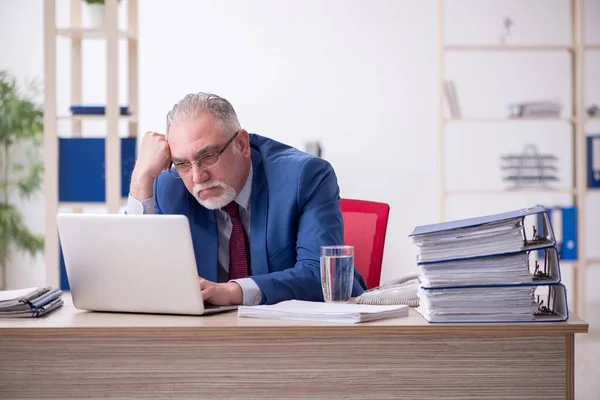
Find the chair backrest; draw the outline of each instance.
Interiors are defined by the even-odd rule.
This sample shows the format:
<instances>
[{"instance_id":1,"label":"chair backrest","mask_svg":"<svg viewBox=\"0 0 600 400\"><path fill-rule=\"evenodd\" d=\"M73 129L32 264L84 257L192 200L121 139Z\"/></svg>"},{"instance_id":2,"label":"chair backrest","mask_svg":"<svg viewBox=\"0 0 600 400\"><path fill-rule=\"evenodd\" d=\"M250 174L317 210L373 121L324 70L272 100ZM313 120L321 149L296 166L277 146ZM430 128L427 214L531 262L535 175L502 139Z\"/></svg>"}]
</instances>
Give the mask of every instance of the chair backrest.
<instances>
[{"instance_id":1,"label":"chair backrest","mask_svg":"<svg viewBox=\"0 0 600 400\"><path fill-rule=\"evenodd\" d=\"M380 280L387 226L390 208L388 204L384 203L351 199L341 199L341 209L344 222L344 238L345 244L354 246L355 254L354 264L356 269L360 272L368 288L370 289L379 285Z\"/></svg>"}]
</instances>

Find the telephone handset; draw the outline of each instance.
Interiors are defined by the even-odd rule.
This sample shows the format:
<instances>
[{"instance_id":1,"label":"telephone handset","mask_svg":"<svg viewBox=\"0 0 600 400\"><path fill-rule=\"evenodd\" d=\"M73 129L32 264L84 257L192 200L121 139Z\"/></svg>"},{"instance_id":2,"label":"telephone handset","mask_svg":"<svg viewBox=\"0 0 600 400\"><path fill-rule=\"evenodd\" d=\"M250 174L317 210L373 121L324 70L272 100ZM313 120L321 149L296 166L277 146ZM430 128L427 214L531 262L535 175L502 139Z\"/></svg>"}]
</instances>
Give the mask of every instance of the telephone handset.
<instances>
[{"instance_id":1,"label":"telephone handset","mask_svg":"<svg viewBox=\"0 0 600 400\"><path fill-rule=\"evenodd\" d=\"M356 302L360 304L387 305L407 305L416 308L419 304L419 299L417 295L417 291L419 287L418 274L409 274L389 281L377 287L366 291L361 295L357 297Z\"/></svg>"}]
</instances>

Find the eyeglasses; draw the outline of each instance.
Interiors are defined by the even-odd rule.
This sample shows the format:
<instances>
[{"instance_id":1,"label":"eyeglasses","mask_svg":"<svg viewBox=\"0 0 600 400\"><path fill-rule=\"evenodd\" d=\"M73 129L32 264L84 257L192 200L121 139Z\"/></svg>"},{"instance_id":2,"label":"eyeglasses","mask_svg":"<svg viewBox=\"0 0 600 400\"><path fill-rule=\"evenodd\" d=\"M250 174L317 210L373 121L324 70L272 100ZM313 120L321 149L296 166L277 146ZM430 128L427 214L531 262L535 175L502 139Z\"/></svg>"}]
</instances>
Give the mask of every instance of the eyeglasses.
<instances>
[{"instance_id":1,"label":"eyeglasses","mask_svg":"<svg viewBox=\"0 0 600 400\"><path fill-rule=\"evenodd\" d=\"M174 177L183 178L187 176L191 173L193 165L197 164L200 169L206 169L213 166L217 164L220 159L220 157L227 148L235 139L239 132L238 130L225 144L219 151L202 155L202 156L194 162L171 163L170 172Z\"/></svg>"}]
</instances>

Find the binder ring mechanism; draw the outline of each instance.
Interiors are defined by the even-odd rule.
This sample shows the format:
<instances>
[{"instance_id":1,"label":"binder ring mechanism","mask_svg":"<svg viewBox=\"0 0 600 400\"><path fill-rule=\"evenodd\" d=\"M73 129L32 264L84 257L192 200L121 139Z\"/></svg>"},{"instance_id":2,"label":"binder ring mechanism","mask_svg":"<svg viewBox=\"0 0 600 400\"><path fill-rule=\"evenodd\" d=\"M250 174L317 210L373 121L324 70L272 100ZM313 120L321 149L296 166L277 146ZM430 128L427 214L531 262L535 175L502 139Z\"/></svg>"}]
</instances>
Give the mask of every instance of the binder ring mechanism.
<instances>
[{"instance_id":1,"label":"binder ring mechanism","mask_svg":"<svg viewBox=\"0 0 600 400\"><path fill-rule=\"evenodd\" d=\"M555 243L555 239L553 231L550 227L547 213L542 213L538 215L541 217L538 221L541 225L542 229L542 236L538 231L535 224L532 227L533 231L532 238L528 240L525 228L525 217L521 217L521 224L523 228L524 244L526 246L541 246L552 245Z\"/></svg>"},{"instance_id":2,"label":"binder ring mechanism","mask_svg":"<svg viewBox=\"0 0 600 400\"><path fill-rule=\"evenodd\" d=\"M535 267L533 276L533 280L536 281L552 278L551 274L549 272L549 266L551 262L550 257L550 251L544 251L544 261L542 269L540 269L540 265L538 260L535 260Z\"/></svg>"},{"instance_id":3,"label":"binder ring mechanism","mask_svg":"<svg viewBox=\"0 0 600 400\"><path fill-rule=\"evenodd\" d=\"M544 304L544 298L540 299L540 295L538 293L536 296L536 301L538 304L538 311L534 313L536 316L547 315L555 315L554 307L555 309L555 291L553 286L549 286L547 295L546 300L546 304Z\"/></svg>"}]
</instances>

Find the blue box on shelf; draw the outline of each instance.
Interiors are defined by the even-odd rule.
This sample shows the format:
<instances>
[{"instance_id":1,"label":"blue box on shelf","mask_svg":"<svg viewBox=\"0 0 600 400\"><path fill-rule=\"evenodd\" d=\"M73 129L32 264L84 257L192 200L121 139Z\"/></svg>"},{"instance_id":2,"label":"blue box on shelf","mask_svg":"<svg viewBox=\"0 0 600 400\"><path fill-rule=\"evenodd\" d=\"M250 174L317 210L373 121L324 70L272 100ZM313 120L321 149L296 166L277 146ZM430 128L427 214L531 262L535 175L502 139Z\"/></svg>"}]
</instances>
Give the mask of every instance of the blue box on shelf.
<instances>
[{"instance_id":1,"label":"blue box on shelf","mask_svg":"<svg viewBox=\"0 0 600 400\"><path fill-rule=\"evenodd\" d=\"M600 188L600 134L587 135L587 158L588 180L588 188Z\"/></svg>"},{"instance_id":2,"label":"blue box on shelf","mask_svg":"<svg viewBox=\"0 0 600 400\"><path fill-rule=\"evenodd\" d=\"M105 105L90 106L76 105L72 105L70 108L71 113L74 115L105 115ZM129 111L128 106L120 106L120 115L124 116L125 115L129 115Z\"/></svg>"},{"instance_id":3,"label":"blue box on shelf","mask_svg":"<svg viewBox=\"0 0 600 400\"><path fill-rule=\"evenodd\" d=\"M59 138L59 202L105 202L105 138ZM136 158L136 137L121 138L121 193L124 198L128 196L130 180Z\"/></svg>"},{"instance_id":4,"label":"blue box on shelf","mask_svg":"<svg viewBox=\"0 0 600 400\"><path fill-rule=\"evenodd\" d=\"M574 206L551 206L545 205L550 219L556 240L556 246L560 260L565 261L575 261L578 259L577 244L577 208ZM542 218L538 215L537 226L542 227ZM544 257L544 251L538 251L538 257Z\"/></svg>"},{"instance_id":5,"label":"blue box on shelf","mask_svg":"<svg viewBox=\"0 0 600 400\"><path fill-rule=\"evenodd\" d=\"M59 202L105 202L105 138L59 138ZM121 193L123 197L128 197L130 180L136 158L136 137L131 137L121 138ZM60 289L65 290L70 290L68 279L66 272L62 250L59 243L60 273Z\"/></svg>"}]
</instances>

